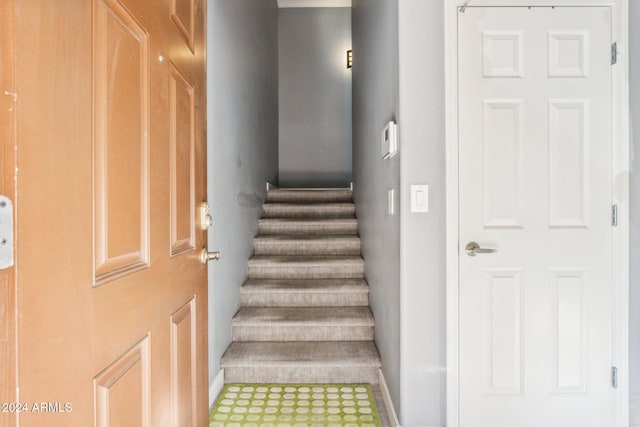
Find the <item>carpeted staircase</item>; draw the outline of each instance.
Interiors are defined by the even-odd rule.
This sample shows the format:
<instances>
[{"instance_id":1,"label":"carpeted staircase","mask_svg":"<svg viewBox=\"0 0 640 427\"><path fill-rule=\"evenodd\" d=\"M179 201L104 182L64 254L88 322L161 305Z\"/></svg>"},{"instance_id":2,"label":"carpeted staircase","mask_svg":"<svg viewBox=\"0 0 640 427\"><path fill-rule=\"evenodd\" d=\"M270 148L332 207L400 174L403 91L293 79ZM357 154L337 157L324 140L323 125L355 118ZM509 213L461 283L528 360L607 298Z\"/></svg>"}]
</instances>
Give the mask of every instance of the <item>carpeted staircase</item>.
<instances>
[{"instance_id":1,"label":"carpeted staircase","mask_svg":"<svg viewBox=\"0 0 640 427\"><path fill-rule=\"evenodd\" d=\"M374 341L374 320L368 305L368 286L364 278L364 261L360 255L360 241L351 190L270 190L267 195L263 217L259 222L259 233L254 242L254 256L249 260L248 279L241 289L241 308L232 320L233 342L221 360L226 383L364 383L377 384L380 361Z\"/></svg>"}]
</instances>

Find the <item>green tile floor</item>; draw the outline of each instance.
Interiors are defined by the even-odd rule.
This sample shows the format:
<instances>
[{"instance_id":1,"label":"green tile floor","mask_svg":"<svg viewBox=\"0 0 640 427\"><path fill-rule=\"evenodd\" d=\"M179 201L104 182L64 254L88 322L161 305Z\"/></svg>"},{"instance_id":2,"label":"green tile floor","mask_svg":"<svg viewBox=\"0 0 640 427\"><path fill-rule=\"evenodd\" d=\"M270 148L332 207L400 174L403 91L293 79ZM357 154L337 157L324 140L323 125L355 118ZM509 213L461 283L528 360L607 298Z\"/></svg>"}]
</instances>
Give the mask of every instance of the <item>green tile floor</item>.
<instances>
[{"instance_id":1,"label":"green tile floor","mask_svg":"<svg viewBox=\"0 0 640 427\"><path fill-rule=\"evenodd\" d=\"M309 385L289 384L227 384L219 396L209 417L210 427L367 427L381 427L381 420L370 385L350 384Z\"/></svg>"}]
</instances>

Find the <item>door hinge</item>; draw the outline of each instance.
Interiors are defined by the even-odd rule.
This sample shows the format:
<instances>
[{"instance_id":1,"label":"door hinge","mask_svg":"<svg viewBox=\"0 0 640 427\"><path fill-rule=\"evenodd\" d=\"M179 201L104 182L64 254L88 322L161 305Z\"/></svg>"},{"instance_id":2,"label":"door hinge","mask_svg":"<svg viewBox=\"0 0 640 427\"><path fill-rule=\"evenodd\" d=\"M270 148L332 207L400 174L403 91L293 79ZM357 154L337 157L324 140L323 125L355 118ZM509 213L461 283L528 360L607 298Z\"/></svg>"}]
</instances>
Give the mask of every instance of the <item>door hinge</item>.
<instances>
[{"instance_id":1,"label":"door hinge","mask_svg":"<svg viewBox=\"0 0 640 427\"><path fill-rule=\"evenodd\" d=\"M617 389L618 387L618 372L617 367L612 367L611 370L611 383L612 387Z\"/></svg>"},{"instance_id":2,"label":"door hinge","mask_svg":"<svg viewBox=\"0 0 640 427\"><path fill-rule=\"evenodd\" d=\"M611 44L611 65L613 65L617 63L617 53L618 55L617 47L617 43L615 42Z\"/></svg>"},{"instance_id":3,"label":"door hinge","mask_svg":"<svg viewBox=\"0 0 640 427\"><path fill-rule=\"evenodd\" d=\"M14 250L13 229L14 225L13 218L13 209L12 202L7 196L0 195L0 270L8 268L14 265Z\"/></svg>"},{"instance_id":4,"label":"door hinge","mask_svg":"<svg viewBox=\"0 0 640 427\"><path fill-rule=\"evenodd\" d=\"M618 206L616 205L612 205L611 214L611 222L612 226L618 226Z\"/></svg>"}]
</instances>

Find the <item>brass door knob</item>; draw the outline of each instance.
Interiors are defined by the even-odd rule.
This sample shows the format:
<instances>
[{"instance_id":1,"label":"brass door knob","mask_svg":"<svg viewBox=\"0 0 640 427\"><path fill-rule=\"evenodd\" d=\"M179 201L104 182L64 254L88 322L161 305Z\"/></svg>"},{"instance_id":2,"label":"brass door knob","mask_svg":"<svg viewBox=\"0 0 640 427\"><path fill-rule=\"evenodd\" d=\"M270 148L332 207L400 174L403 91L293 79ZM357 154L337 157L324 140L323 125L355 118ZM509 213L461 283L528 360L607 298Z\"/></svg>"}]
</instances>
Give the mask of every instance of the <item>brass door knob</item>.
<instances>
[{"instance_id":1,"label":"brass door knob","mask_svg":"<svg viewBox=\"0 0 640 427\"><path fill-rule=\"evenodd\" d=\"M202 263L202 264L206 265L209 261L218 261L220 258L220 252L216 251L212 252L207 251L207 247L203 247L200 254L200 259Z\"/></svg>"}]
</instances>

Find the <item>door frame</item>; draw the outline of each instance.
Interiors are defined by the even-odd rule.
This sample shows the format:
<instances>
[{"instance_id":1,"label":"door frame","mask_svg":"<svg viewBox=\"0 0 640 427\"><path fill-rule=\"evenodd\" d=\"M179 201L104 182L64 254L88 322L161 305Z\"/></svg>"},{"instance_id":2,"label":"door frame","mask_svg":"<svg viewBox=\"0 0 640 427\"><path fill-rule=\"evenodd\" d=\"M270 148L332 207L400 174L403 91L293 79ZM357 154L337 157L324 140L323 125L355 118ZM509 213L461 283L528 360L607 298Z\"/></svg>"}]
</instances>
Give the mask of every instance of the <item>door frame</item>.
<instances>
[{"instance_id":1,"label":"door frame","mask_svg":"<svg viewBox=\"0 0 640 427\"><path fill-rule=\"evenodd\" d=\"M444 5L445 59L446 147L446 318L447 359L446 380L446 426L459 427L459 251L459 230L458 133L458 61L457 11L462 5L503 7L510 6L609 6L612 11L612 39L618 46L617 64L612 67L612 202L618 206L618 227L612 227L613 273L613 363L618 369L618 386L614 395L614 427L629 427L629 310L628 306L629 288L629 141L629 102L628 89L629 85L628 58L628 0L443 0Z\"/></svg>"},{"instance_id":2,"label":"door frame","mask_svg":"<svg viewBox=\"0 0 640 427\"><path fill-rule=\"evenodd\" d=\"M14 216L13 232L14 240L14 266L0 271L0 331L0 357L2 369L0 376L0 402L19 402L17 367L17 326L18 322L17 301L17 275L16 258L17 225L15 221L17 206L16 166L17 160L16 108L17 104L15 67L17 42L15 14L16 10L15 0L7 0L0 3L0 20L3 24L0 28L0 193L10 198L13 202ZM10 425L17 425L17 413L1 413L0 419L5 421Z\"/></svg>"}]
</instances>

